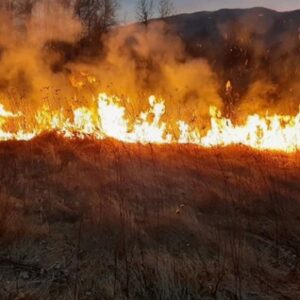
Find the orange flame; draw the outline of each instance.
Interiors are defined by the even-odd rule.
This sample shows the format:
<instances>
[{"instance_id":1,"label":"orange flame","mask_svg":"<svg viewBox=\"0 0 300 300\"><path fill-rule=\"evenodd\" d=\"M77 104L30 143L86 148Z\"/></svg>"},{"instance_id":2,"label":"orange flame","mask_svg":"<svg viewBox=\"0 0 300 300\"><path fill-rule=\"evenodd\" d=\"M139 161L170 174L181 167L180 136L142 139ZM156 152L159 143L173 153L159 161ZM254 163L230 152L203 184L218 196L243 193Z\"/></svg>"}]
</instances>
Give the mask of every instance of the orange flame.
<instances>
[{"instance_id":1,"label":"orange flame","mask_svg":"<svg viewBox=\"0 0 300 300\"><path fill-rule=\"evenodd\" d=\"M17 131L6 129L7 124L11 119L16 120L24 116L21 112L14 113L6 110L0 103L0 141L15 140L30 140L45 132L54 131L66 138L80 138L91 137L97 139L113 138L126 143L145 143L168 144L172 143L185 144L194 144L205 147L225 146L239 144L261 150L275 150L287 152L294 152L300 150L300 112L296 116L282 115L265 116L253 115L249 116L243 125L234 125L231 120L223 117L218 109L214 107L210 108L211 123L208 131L202 136L199 129L191 129L189 124L179 119L176 124L179 135L176 136L170 132L171 125L162 121L166 108L163 100L158 100L152 95L149 99L149 110L142 112L132 123L126 116L126 109L120 103L119 98L105 94L99 94L96 111L85 107L78 108L72 112L73 116L72 120L66 117L63 110L52 112L45 106L35 114L35 122L30 130L25 130L19 123Z\"/></svg>"}]
</instances>

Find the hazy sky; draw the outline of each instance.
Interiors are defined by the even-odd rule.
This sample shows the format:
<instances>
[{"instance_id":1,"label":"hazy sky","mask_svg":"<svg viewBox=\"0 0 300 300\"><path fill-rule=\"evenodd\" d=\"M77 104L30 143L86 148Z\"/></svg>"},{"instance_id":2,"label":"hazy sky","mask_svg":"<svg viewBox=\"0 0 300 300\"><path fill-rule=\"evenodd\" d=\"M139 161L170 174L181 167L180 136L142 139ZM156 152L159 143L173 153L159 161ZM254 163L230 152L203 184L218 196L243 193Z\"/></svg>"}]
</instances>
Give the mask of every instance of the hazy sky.
<instances>
[{"instance_id":1,"label":"hazy sky","mask_svg":"<svg viewBox=\"0 0 300 300\"><path fill-rule=\"evenodd\" d=\"M281 11L285 11L289 10L300 9L300 0L174 0L175 7L177 13L189 12L205 10L216 10L222 8L244 8L257 6L266 7L274 9ZM135 6L136 0L120 0L122 5L121 19L129 21L135 19ZM153 1L159 1L155 0Z\"/></svg>"}]
</instances>

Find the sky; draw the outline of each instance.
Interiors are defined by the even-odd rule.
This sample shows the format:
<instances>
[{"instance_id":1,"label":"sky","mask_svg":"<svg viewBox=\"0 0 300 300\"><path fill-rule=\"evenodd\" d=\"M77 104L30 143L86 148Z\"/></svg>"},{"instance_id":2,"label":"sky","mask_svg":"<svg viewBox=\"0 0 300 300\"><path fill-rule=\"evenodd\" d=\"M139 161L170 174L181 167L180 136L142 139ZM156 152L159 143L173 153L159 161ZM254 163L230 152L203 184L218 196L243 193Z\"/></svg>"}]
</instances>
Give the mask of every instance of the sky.
<instances>
[{"instance_id":1,"label":"sky","mask_svg":"<svg viewBox=\"0 0 300 300\"><path fill-rule=\"evenodd\" d=\"M206 10L211 11L223 8L246 8L259 6L274 9L280 11L286 11L291 10L300 9L300 0L173 0L175 7L177 13L186 13L196 11L201 11ZM135 19L135 6L136 0L120 0L122 7L120 15L121 20L126 22L131 21ZM154 0L154 2L157 1L159 0Z\"/></svg>"}]
</instances>

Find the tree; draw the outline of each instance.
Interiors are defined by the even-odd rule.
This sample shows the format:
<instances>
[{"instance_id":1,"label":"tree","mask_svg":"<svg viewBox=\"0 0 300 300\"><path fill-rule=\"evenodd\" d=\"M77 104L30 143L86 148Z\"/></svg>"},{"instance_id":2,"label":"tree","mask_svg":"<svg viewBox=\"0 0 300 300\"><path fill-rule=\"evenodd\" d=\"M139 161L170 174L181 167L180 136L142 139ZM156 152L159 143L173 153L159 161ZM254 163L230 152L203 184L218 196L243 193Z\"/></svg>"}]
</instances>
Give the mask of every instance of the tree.
<instances>
[{"instance_id":1,"label":"tree","mask_svg":"<svg viewBox=\"0 0 300 300\"><path fill-rule=\"evenodd\" d=\"M148 23L150 18L151 19L153 17L154 13L154 7L153 0L138 0L136 6L136 12L138 21L144 23L146 26Z\"/></svg>"},{"instance_id":2,"label":"tree","mask_svg":"<svg viewBox=\"0 0 300 300\"><path fill-rule=\"evenodd\" d=\"M0 2L0 11L11 11L12 9L12 1L10 0L3 0L1 1Z\"/></svg>"},{"instance_id":3,"label":"tree","mask_svg":"<svg viewBox=\"0 0 300 300\"><path fill-rule=\"evenodd\" d=\"M8 20L5 22L10 22L13 26L21 32L23 32L27 30L26 26L27 22L31 19L34 8L38 1L42 1L40 0L0 0L0 10L4 13L1 17L3 18L5 16Z\"/></svg>"},{"instance_id":4,"label":"tree","mask_svg":"<svg viewBox=\"0 0 300 300\"><path fill-rule=\"evenodd\" d=\"M102 25L106 30L115 25L116 23L117 11L119 7L119 2L116 0L103 0L103 10Z\"/></svg>"},{"instance_id":5,"label":"tree","mask_svg":"<svg viewBox=\"0 0 300 300\"><path fill-rule=\"evenodd\" d=\"M1 0L0 3L0 9L3 10L12 12L16 15L31 15L33 9L35 4L39 1L37 0Z\"/></svg>"},{"instance_id":6,"label":"tree","mask_svg":"<svg viewBox=\"0 0 300 300\"><path fill-rule=\"evenodd\" d=\"M10 0L11 6L11 7L16 15L28 17L30 17L32 14L33 9L38 0L12 0L11 2Z\"/></svg>"},{"instance_id":7,"label":"tree","mask_svg":"<svg viewBox=\"0 0 300 300\"><path fill-rule=\"evenodd\" d=\"M119 8L119 4L118 0L76 0L75 5L75 12L81 19L86 26L89 35L97 35L108 31L110 27L116 24L116 19L117 9Z\"/></svg>"},{"instance_id":8,"label":"tree","mask_svg":"<svg viewBox=\"0 0 300 300\"><path fill-rule=\"evenodd\" d=\"M159 0L158 5L158 11L159 15L161 18L165 18L173 14L174 12L174 6L172 0Z\"/></svg>"}]
</instances>

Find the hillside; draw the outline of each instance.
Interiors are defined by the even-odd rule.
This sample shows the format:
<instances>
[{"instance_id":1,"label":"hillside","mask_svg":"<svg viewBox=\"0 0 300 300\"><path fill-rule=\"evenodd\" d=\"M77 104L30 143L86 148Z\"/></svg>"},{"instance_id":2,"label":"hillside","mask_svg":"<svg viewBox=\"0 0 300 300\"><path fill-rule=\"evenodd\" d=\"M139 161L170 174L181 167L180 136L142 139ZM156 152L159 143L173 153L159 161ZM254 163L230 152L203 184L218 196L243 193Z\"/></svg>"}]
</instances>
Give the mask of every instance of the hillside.
<instances>
[{"instance_id":1,"label":"hillside","mask_svg":"<svg viewBox=\"0 0 300 300\"><path fill-rule=\"evenodd\" d=\"M227 80L231 80L238 93L237 101L246 96L253 84L260 80L266 84L265 95L270 103L278 101L287 96L293 101L299 98L299 92L296 83L299 79L300 73L300 10L288 12L279 12L263 8L253 8L251 9L224 9L214 12L199 12L174 16L167 19L169 23L185 42L187 49L191 56L206 58L218 76L220 83L220 94Z\"/></svg>"}]
</instances>

